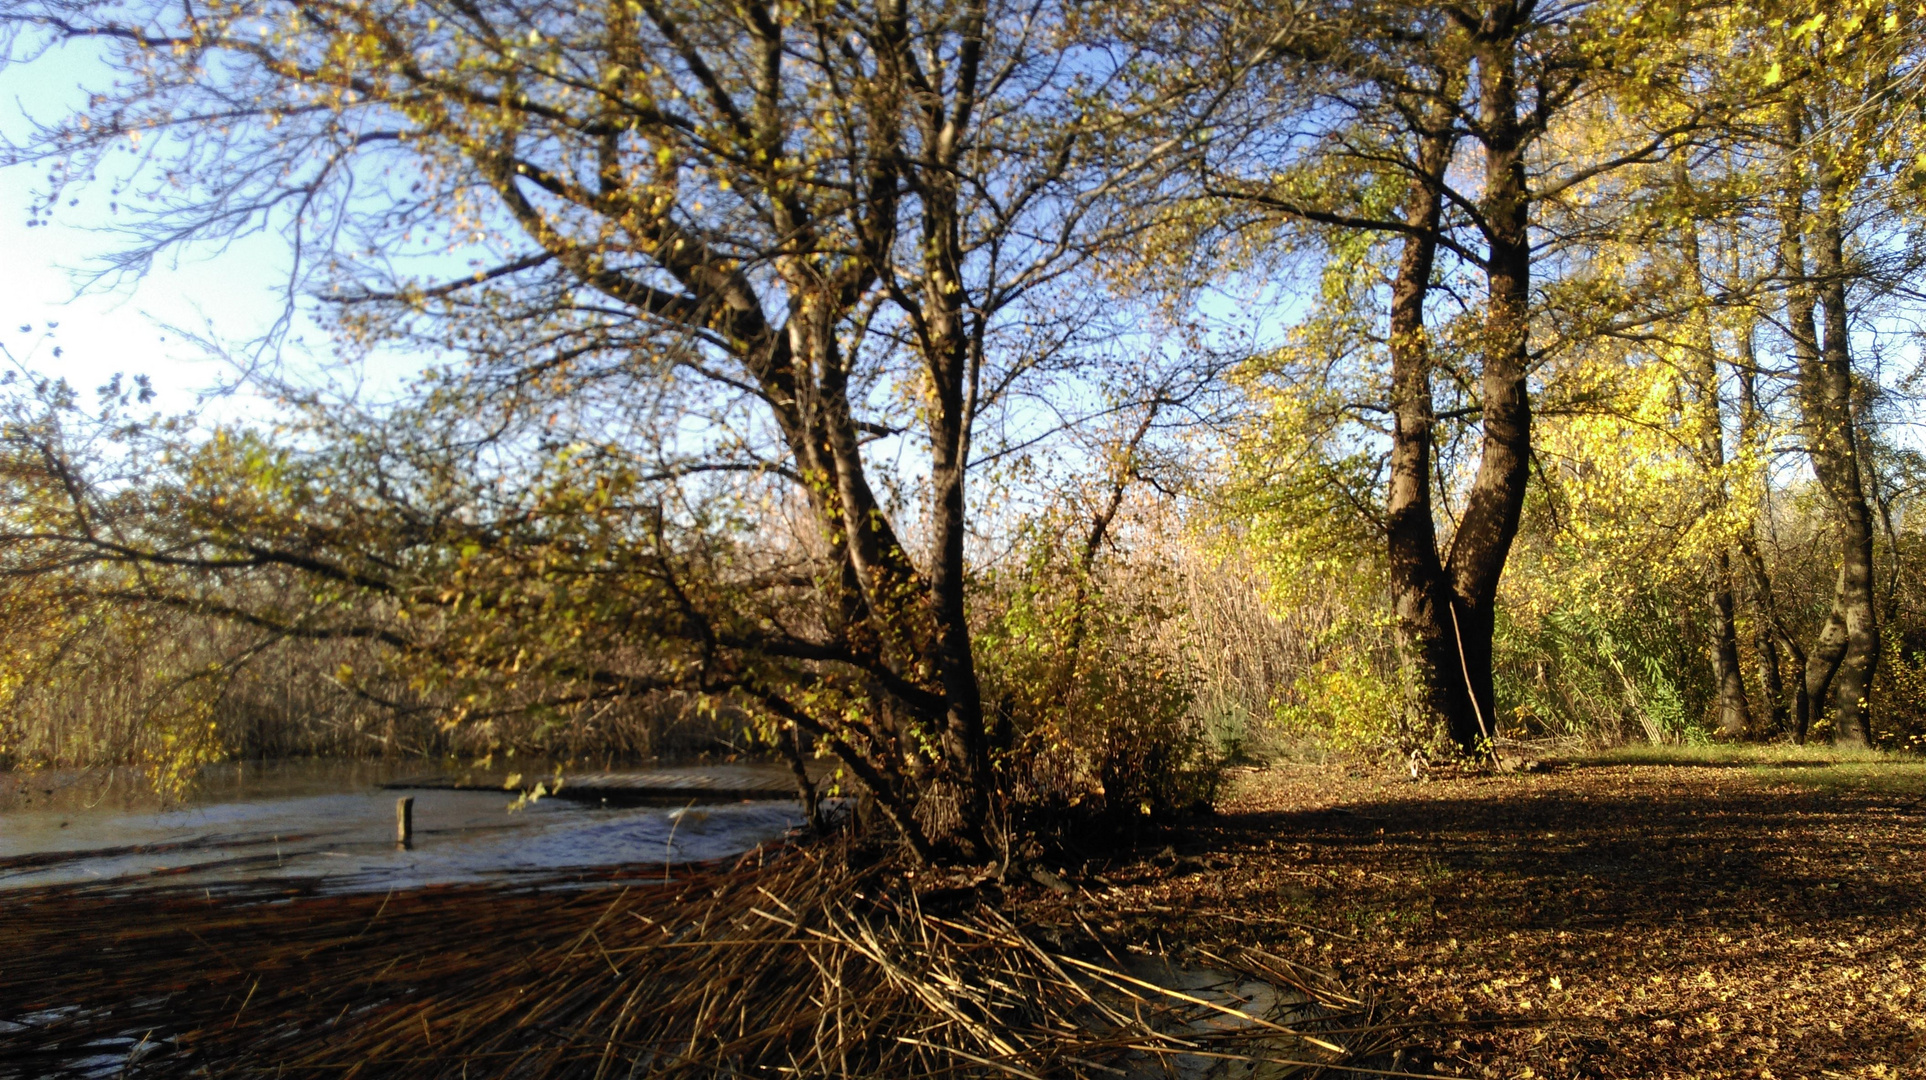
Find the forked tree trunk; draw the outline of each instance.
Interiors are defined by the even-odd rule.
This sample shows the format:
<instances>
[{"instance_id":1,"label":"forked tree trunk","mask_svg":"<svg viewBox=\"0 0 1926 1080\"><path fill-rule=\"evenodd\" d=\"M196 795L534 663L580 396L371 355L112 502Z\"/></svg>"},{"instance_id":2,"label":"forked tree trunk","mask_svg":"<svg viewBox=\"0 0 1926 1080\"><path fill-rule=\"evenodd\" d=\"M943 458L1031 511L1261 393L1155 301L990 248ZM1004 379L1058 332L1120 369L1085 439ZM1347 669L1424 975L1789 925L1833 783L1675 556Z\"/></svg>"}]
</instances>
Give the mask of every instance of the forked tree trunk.
<instances>
[{"instance_id":1,"label":"forked tree trunk","mask_svg":"<svg viewBox=\"0 0 1926 1080\"><path fill-rule=\"evenodd\" d=\"M1441 558L1435 532L1430 475L1434 423L1423 309L1435 252L1443 177L1454 140L1442 122L1421 143L1422 176L1412 186L1407 208L1408 236L1394 285L1391 331L1394 432L1388 512L1390 561L1396 606L1419 713L1441 726L1464 753L1484 754L1498 733L1493 672L1497 588L1520 519L1528 476L1531 423L1526 379L1531 257L1528 232L1530 197L1523 160L1529 133L1521 121L1514 52L1527 7L1502 2L1478 19L1465 12L1457 17L1471 39L1479 83L1477 136L1485 155L1485 195L1481 209L1488 246L1486 315L1482 348L1482 439L1480 463L1448 552Z\"/></svg>"},{"instance_id":2,"label":"forked tree trunk","mask_svg":"<svg viewBox=\"0 0 1926 1080\"><path fill-rule=\"evenodd\" d=\"M1873 580L1873 519L1864 489L1854 412L1839 180L1835 165L1821 160L1814 208L1806 210L1808 186L1802 176L1787 186L1781 242L1783 270L1790 284L1786 312L1799 372L1799 394L1808 454L1832 513L1841 559L1830 611L1805 659L1803 684L1806 710L1798 725L1801 741L1831 694L1835 710L1835 740L1851 746L1869 743L1868 703L1879 647ZM1796 102L1788 107L1786 125L1787 145L1800 146L1805 122ZM1804 242L1809 231L1816 239L1809 275ZM1823 310L1825 334L1821 341L1814 309Z\"/></svg>"}]
</instances>

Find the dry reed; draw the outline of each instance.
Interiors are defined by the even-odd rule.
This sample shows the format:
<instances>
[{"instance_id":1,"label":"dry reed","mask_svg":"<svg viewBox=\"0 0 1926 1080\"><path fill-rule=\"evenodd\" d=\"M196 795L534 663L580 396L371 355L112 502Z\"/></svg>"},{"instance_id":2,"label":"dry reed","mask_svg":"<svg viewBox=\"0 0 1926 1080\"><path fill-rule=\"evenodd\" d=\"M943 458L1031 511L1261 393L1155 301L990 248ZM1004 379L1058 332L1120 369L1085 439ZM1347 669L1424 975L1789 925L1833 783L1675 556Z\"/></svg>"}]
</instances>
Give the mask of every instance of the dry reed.
<instances>
[{"instance_id":1,"label":"dry reed","mask_svg":"<svg viewBox=\"0 0 1926 1080\"><path fill-rule=\"evenodd\" d=\"M115 894L67 888L15 893L0 906L0 1076L254 1077L979 1076L1157 1076L1237 1061L1242 1075L1308 1075L1386 1052L1391 1038L1374 1008L1321 974L1262 953L1209 957L1235 988L1266 987L1256 1004L1251 994L1167 988L1120 965L1099 942L1057 947L967 886L918 891L898 867L853 868L838 846L785 847L733 863L583 887L444 887L397 895Z\"/></svg>"},{"instance_id":2,"label":"dry reed","mask_svg":"<svg viewBox=\"0 0 1926 1080\"><path fill-rule=\"evenodd\" d=\"M628 760L748 748L754 741L751 722L739 709L703 709L685 695L656 693L542 708L541 701L569 697L574 688L530 678L518 693L500 695L486 718L449 728L459 691L427 692L412 684L407 660L364 642L266 641L243 625L178 613L114 613L109 610L71 635L50 657L21 671L22 683L0 698L0 771L23 767L98 768L176 764L187 773L204 761L322 757L342 759L476 757L506 749L541 757ZM338 676L344 667L360 673L353 687Z\"/></svg>"}]
</instances>

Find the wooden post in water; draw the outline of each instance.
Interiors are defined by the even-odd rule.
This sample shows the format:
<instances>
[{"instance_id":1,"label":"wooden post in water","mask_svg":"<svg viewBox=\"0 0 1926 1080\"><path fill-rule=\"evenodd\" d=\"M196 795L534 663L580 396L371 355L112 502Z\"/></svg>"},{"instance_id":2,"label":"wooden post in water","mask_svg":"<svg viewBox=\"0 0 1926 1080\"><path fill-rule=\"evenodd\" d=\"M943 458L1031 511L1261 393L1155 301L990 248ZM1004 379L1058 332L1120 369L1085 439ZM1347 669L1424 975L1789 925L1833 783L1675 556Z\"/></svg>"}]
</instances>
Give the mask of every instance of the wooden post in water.
<instances>
[{"instance_id":1,"label":"wooden post in water","mask_svg":"<svg viewBox=\"0 0 1926 1080\"><path fill-rule=\"evenodd\" d=\"M397 822L397 847L404 849L412 849L412 820L415 797L405 796L398 799L396 806Z\"/></svg>"}]
</instances>

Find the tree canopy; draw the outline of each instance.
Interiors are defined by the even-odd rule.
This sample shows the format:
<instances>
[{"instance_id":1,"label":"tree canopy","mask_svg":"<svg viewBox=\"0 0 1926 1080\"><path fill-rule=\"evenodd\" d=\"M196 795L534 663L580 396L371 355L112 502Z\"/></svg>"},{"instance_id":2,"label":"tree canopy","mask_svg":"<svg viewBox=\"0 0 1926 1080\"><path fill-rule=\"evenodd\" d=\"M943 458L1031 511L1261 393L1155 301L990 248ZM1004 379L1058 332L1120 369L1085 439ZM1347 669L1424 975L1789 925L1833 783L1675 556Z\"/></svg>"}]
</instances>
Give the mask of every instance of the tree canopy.
<instances>
[{"instance_id":1,"label":"tree canopy","mask_svg":"<svg viewBox=\"0 0 1926 1080\"><path fill-rule=\"evenodd\" d=\"M43 120L5 159L48 170L39 216L80 185L112 184L127 208L108 273L266 230L286 242L289 302L328 327L341 363L408 360L423 373L392 401L359 400L273 363L275 340L249 343L247 376L284 403L259 425L145 418L138 389L112 387L96 407L44 373L18 372L6 416L5 606L21 615L0 652L0 690L20 700L115 619L195 620L232 635L140 697L178 763L221 754L220 689L268 650L297 649L355 707L431 717L443 731L580 730L616 703L673 698L739 716L794 759L823 752L920 858L987 859L1066 806L1161 814L1192 802L1235 726L1322 724L1404 755L1486 754L1512 733L1577 730L1897 738L1911 721L1879 720L1879 677L1906 678L1926 632L1910 623L1910 318L1920 175L1917 12L1876 4L1837 11L1602 2L1097 5L980 0L245 1L200 5L13 0L0 5L9 64L94 49L99 73L82 108ZM1212 658L1241 649L1208 614L1229 610L1291 658L1284 672ZM1227 574L1267 597L1244 605Z\"/></svg>"}]
</instances>

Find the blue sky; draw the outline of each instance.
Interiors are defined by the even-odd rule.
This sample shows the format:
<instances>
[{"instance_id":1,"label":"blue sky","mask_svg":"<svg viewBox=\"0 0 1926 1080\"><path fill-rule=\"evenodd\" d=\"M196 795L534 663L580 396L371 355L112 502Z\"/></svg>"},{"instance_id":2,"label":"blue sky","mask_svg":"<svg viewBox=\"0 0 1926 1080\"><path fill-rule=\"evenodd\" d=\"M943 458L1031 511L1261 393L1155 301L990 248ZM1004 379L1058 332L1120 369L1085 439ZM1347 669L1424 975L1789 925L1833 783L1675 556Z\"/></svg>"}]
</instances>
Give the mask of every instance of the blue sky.
<instances>
[{"instance_id":1,"label":"blue sky","mask_svg":"<svg viewBox=\"0 0 1926 1080\"><path fill-rule=\"evenodd\" d=\"M107 187L101 183L71 192L79 204L59 206L50 225L28 228L28 206L45 181L44 169L21 166L0 169L0 248L10 257L0 260L0 342L15 359L43 373L60 375L86 390L117 373L150 375L168 408L192 406L198 392L218 384L227 369L167 326L214 330L226 341L242 341L259 336L281 312L282 300L274 285L284 276L287 256L277 236L256 236L219 252L186 252L139 279L80 292L88 265L115 246ZM110 77L90 45L71 46L24 66L0 65L0 133L14 140L24 134L28 117L52 118L81 101L80 84ZM248 403L237 401L229 408L248 409Z\"/></svg>"},{"instance_id":2,"label":"blue sky","mask_svg":"<svg viewBox=\"0 0 1926 1080\"><path fill-rule=\"evenodd\" d=\"M0 262L0 341L15 358L40 372L62 375L80 387L92 387L117 372L150 374L170 404L189 404L196 392L217 382L225 369L167 326L212 327L229 340L253 337L269 326L280 310L280 298L272 287L281 261L270 239L210 258L187 259L110 290L95 289L76 295L82 280L74 274L113 242L97 230L100 217L83 206L63 215L50 227L26 228L26 209L36 178L20 169L0 170L0 247L13 256Z\"/></svg>"}]
</instances>

